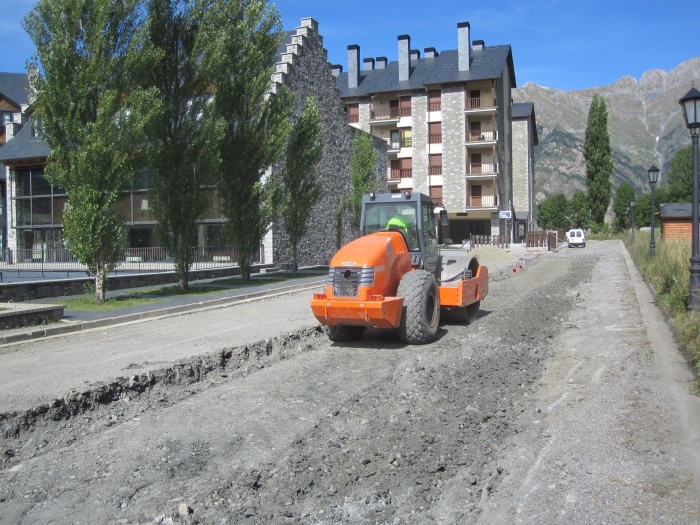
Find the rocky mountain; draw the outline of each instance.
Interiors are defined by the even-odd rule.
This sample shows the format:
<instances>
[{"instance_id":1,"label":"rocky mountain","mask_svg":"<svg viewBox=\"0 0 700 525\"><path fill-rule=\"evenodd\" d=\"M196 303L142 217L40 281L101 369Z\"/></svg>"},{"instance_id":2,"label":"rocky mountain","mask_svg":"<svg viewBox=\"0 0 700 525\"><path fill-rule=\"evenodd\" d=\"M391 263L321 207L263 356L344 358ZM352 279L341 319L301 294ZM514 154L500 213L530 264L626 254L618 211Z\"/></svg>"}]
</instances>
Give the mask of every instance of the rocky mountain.
<instances>
[{"instance_id":1,"label":"rocky mountain","mask_svg":"<svg viewBox=\"0 0 700 525\"><path fill-rule=\"evenodd\" d=\"M700 87L700 57L686 61L668 73L658 69L645 72L639 81L629 76L623 77L612 85L577 91L562 91L528 83L513 91L513 101L518 102L534 101L539 143L535 151L537 200L541 201L545 196L556 193L563 193L570 197L578 189L585 189L585 162L583 156L583 146L589 106L595 93L604 96L608 112L608 126L613 152L613 189L626 180L638 193L649 192L647 169L653 163L661 169L660 182L664 181L671 159L678 148L691 142L678 101L690 88L692 80Z\"/></svg>"}]
</instances>

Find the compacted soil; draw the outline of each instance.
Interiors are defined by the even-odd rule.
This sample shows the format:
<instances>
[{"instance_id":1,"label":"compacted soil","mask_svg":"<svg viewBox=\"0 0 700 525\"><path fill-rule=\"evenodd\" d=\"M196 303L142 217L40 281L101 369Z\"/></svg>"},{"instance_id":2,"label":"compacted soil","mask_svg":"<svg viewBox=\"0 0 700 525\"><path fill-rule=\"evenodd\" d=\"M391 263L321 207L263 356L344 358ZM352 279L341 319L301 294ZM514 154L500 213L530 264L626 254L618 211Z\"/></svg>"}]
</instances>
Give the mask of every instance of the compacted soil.
<instances>
[{"instance_id":1,"label":"compacted soil","mask_svg":"<svg viewBox=\"0 0 700 525\"><path fill-rule=\"evenodd\" d=\"M628 523L700 524L699 403L690 393L690 375L651 299L619 241L589 242L586 249L567 249L495 273L479 316L471 325L443 325L434 344L406 347L390 332L370 331L357 343L332 344L311 316L306 328L268 330L255 343L193 348L191 356L132 376L116 369L113 380L78 385L68 394L30 408L0 414L0 523L32 524L57 523L114 524L399 524ZM239 308L258 309L261 317L277 303L272 299L231 307L230 315L239 316ZM206 312L179 317L185 330ZM308 308L308 291L289 308ZM113 328L99 335L108 339Z\"/></svg>"}]
</instances>

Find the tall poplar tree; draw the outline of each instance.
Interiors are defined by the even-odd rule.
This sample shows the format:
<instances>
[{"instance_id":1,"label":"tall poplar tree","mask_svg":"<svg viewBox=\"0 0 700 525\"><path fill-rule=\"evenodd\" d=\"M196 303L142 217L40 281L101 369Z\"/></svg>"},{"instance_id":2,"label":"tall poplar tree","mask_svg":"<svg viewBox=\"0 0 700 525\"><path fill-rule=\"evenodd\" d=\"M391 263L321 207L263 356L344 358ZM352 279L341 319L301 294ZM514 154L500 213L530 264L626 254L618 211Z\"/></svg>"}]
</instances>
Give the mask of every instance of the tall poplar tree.
<instances>
[{"instance_id":1,"label":"tall poplar tree","mask_svg":"<svg viewBox=\"0 0 700 525\"><path fill-rule=\"evenodd\" d=\"M373 191L377 191L379 184L375 171L378 158L374 145L372 136L366 133L356 133L353 142L353 149L350 166L349 180L350 184L349 191L343 202L343 208L350 213L350 224L353 230L359 231L361 218L362 200L363 195Z\"/></svg>"},{"instance_id":2,"label":"tall poplar tree","mask_svg":"<svg viewBox=\"0 0 700 525\"><path fill-rule=\"evenodd\" d=\"M221 144L221 162L215 185L226 218L225 231L227 238L232 242L243 279L249 281L254 257L259 250L261 241L280 212L281 196L278 178L265 176L265 172L280 156L289 132L293 96L287 87L280 86L275 94L271 92L271 76L275 68L277 47L284 41L280 15L274 5L269 5L266 0L212 0L211 7L205 16L205 29L210 38L202 58L203 65L213 82L214 96L213 108L217 116L224 121L224 132Z\"/></svg>"},{"instance_id":3,"label":"tall poplar tree","mask_svg":"<svg viewBox=\"0 0 700 525\"><path fill-rule=\"evenodd\" d=\"M584 156L586 163L586 179L592 218L597 225L602 226L612 195L612 187L611 178L613 166L611 145L607 125L608 118L606 105L602 96L595 94L589 109L584 145Z\"/></svg>"},{"instance_id":4,"label":"tall poplar tree","mask_svg":"<svg viewBox=\"0 0 700 525\"><path fill-rule=\"evenodd\" d=\"M285 164L282 177L284 196L282 208L282 217L284 221L284 227L292 245L293 271L297 270L297 248L299 242L307 232L309 220L313 206L318 202L321 194L321 185L317 178L316 166L322 155L323 146L319 111L312 97L308 97L301 115L292 130L286 147Z\"/></svg>"},{"instance_id":5,"label":"tall poplar tree","mask_svg":"<svg viewBox=\"0 0 700 525\"><path fill-rule=\"evenodd\" d=\"M44 174L51 184L64 188L68 195L68 207L63 217L64 236L71 251L95 276L95 301L104 302L107 275L114 268L125 242L124 219L114 207L133 179L135 171L135 157L152 110L158 107L158 101L152 92L138 90L136 83L140 60L145 57L136 37L139 24L139 0L61 0L39 0L23 22L36 47L36 54L29 66L30 80L37 92L34 108L42 130L42 137L52 151Z\"/></svg>"},{"instance_id":6,"label":"tall poplar tree","mask_svg":"<svg viewBox=\"0 0 700 525\"><path fill-rule=\"evenodd\" d=\"M149 129L149 148L147 157L150 175L149 204L157 221L156 232L162 244L174 255L178 286L182 289L188 289L189 275L198 239L198 224L212 203L213 193L211 186L215 179L212 175L219 166L219 141L222 129L214 115L209 101L212 95L210 84L200 64L200 54L206 47L206 35L202 30L203 4L194 0L149 0L146 38L153 60L146 67L143 78L146 84L157 87L162 104Z\"/></svg>"}]
</instances>

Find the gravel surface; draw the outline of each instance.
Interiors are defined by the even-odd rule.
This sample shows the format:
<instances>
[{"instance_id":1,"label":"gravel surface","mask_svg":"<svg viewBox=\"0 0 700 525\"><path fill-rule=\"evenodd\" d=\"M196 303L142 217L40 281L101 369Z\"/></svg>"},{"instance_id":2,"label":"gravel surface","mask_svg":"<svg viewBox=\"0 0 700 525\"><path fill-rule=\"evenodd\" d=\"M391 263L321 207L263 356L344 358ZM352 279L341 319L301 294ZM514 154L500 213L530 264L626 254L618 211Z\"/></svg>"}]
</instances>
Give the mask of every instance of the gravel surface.
<instances>
[{"instance_id":1,"label":"gravel surface","mask_svg":"<svg viewBox=\"0 0 700 525\"><path fill-rule=\"evenodd\" d=\"M53 401L1 415L0 523L256 524L619 523L700 523L698 451L700 404L688 394L690 376L669 340L661 336L668 330L643 292L619 242L607 241L537 258L515 273L503 262L494 278L478 319L470 325L442 325L436 343L405 347L391 331L368 331L366 338L352 344L332 344L317 325L286 331L284 325L260 334L258 343L193 348L191 356L135 375L89 384ZM260 311L275 309L275 300L257 302Z\"/></svg>"}]
</instances>

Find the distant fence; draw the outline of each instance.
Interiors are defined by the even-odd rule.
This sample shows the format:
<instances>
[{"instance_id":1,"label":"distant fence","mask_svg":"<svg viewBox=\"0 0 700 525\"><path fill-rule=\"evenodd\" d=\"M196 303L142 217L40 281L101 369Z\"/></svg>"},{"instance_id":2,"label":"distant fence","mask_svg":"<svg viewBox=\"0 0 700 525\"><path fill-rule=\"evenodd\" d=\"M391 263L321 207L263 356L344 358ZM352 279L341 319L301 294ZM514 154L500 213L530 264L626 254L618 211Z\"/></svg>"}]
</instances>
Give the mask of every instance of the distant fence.
<instances>
[{"instance_id":1,"label":"distant fence","mask_svg":"<svg viewBox=\"0 0 700 525\"><path fill-rule=\"evenodd\" d=\"M501 248L508 248L510 245L510 241L508 235L479 235L471 234L470 245L472 249L485 245L490 245Z\"/></svg>"},{"instance_id":2,"label":"distant fence","mask_svg":"<svg viewBox=\"0 0 700 525\"><path fill-rule=\"evenodd\" d=\"M8 248L0 253L0 271L34 271L38 272L49 271L87 271L87 267L74 256L69 249L50 249L39 247L29 249L12 250ZM155 248L129 248L119 255L116 270L134 272L149 271L174 271L175 260L165 248L157 247ZM192 270L202 269L221 268L237 266L234 249L230 247L195 247L192 254ZM264 264L264 251L262 245L260 251L254 256L253 264Z\"/></svg>"},{"instance_id":3,"label":"distant fence","mask_svg":"<svg viewBox=\"0 0 700 525\"><path fill-rule=\"evenodd\" d=\"M542 247L546 248L550 251L554 250L559 242L565 238L564 231L560 228L555 230L540 231L528 232L526 235L526 245L528 248L535 247Z\"/></svg>"}]
</instances>

